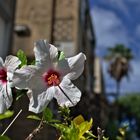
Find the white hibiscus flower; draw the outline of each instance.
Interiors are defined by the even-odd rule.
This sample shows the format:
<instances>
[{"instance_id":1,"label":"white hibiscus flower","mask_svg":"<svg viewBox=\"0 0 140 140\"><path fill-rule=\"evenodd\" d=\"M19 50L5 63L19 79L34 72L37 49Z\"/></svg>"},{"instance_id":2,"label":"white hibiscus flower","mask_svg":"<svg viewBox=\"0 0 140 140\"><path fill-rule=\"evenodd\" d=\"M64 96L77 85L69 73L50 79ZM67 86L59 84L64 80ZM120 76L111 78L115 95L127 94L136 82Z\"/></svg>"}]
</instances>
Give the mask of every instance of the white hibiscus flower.
<instances>
[{"instance_id":1,"label":"white hibiscus flower","mask_svg":"<svg viewBox=\"0 0 140 140\"><path fill-rule=\"evenodd\" d=\"M65 58L61 60L58 61L58 49L52 45L47 43L46 40L40 40L35 43L34 51L35 53L36 64L35 66L29 65L31 66L25 66L15 72L14 77L14 85L19 88L21 89L25 89L25 88L29 89L27 94L29 98L30 102L29 107L29 111L35 112L36 113L40 113L48 104L53 97L55 98L60 106L66 106L70 107L75 105L80 101L81 93L79 89L75 86L72 84L71 80L75 80L76 79L80 76L84 69L84 63L86 59L86 56L82 53L70 58Z\"/></svg>"},{"instance_id":2,"label":"white hibiscus flower","mask_svg":"<svg viewBox=\"0 0 140 140\"><path fill-rule=\"evenodd\" d=\"M0 114L5 112L7 108L8 109L11 105L13 100L12 96L11 85L10 87L11 83L10 85L12 79L14 70L18 67L21 62L20 61L17 57L10 55L8 56L7 56L5 61L4 63L1 57L0 58Z\"/></svg>"}]
</instances>

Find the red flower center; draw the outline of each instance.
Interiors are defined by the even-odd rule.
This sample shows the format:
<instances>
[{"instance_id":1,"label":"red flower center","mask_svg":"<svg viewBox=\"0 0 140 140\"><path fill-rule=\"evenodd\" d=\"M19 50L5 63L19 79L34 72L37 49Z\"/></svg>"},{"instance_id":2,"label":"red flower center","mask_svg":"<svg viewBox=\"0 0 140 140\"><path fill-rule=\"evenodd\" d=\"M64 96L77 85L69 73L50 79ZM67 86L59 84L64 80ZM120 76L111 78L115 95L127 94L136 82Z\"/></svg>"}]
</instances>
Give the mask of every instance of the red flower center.
<instances>
[{"instance_id":1,"label":"red flower center","mask_svg":"<svg viewBox=\"0 0 140 140\"><path fill-rule=\"evenodd\" d=\"M56 71L52 70L48 70L50 71L44 73L43 76L43 80L44 78L45 84L46 82L48 86L58 86L60 83L60 74Z\"/></svg>"},{"instance_id":2,"label":"red flower center","mask_svg":"<svg viewBox=\"0 0 140 140\"><path fill-rule=\"evenodd\" d=\"M3 68L1 68L0 71L0 80L2 83L6 83L7 81L7 73L5 69Z\"/></svg>"}]
</instances>

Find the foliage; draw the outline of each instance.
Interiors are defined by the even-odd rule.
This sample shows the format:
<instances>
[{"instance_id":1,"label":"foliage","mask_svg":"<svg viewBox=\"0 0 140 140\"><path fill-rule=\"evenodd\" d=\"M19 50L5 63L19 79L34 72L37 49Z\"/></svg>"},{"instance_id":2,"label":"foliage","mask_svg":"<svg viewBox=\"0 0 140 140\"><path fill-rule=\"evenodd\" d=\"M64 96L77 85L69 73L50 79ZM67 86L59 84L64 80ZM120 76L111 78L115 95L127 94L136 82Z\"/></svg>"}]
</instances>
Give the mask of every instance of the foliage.
<instances>
[{"instance_id":1,"label":"foliage","mask_svg":"<svg viewBox=\"0 0 140 140\"><path fill-rule=\"evenodd\" d=\"M112 48L108 48L108 53L105 57L105 59L109 60L111 62L109 67L108 70L108 71L111 76L112 77L118 82L120 82L121 81L123 77L127 76L128 78L128 75L131 69L129 63L129 62L133 57L131 50L131 49L128 48L121 44L117 44L116 46Z\"/></svg>"},{"instance_id":2,"label":"foliage","mask_svg":"<svg viewBox=\"0 0 140 140\"><path fill-rule=\"evenodd\" d=\"M132 93L134 94L130 94L126 96L120 97L120 100L119 98L118 102L121 108L124 108L122 109L126 111L124 112L130 115L134 116L138 119L140 119L140 94L138 93Z\"/></svg>"},{"instance_id":3,"label":"foliage","mask_svg":"<svg viewBox=\"0 0 140 140\"><path fill-rule=\"evenodd\" d=\"M70 109L66 107L60 107L58 112L61 116L59 117L64 119L57 120L59 119L54 118L52 111L48 108L45 108L43 112L43 123L44 123L53 127L57 129L56 130L60 132L59 135L59 140L97 140L109 140L109 138L106 138L102 132L102 134L98 134L98 136L95 136L91 130L93 125L93 120L91 117L90 121L85 120L82 115L78 115L78 116L72 119L72 117L70 115ZM39 117L30 115L28 118L39 121L38 120L38 118ZM101 136L100 139L97 138L100 136ZM100 128L99 129L102 131Z\"/></svg>"},{"instance_id":4,"label":"foliage","mask_svg":"<svg viewBox=\"0 0 140 140\"><path fill-rule=\"evenodd\" d=\"M60 107L58 112L61 116L59 117L64 119L57 120L59 119L54 118L54 116L52 112L49 108L45 108L43 112L43 118L41 119L37 116L31 115L26 118L29 118L35 120L39 120L43 121L44 124L49 125L53 127L58 131L59 131L59 140L98 140L109 140L109 138L104 136L104 130L98 127L97 130L97 136L93 134L92 129L91 131L93 124L93 120L91 117L90 121L85 120L82 115L78 115L78 116L72 119L72 118L70 115L70 109L65 107ZM125 140L126 131L127 127L122 127L118 130L120 134L118 136L117 135L115 140Z\"/></svg>"},{"instance_id":5,"label":"foliage","mask_svg":"<svg viewBox=\"0 0 140 140\"><path fill-rule=\"evenodd\" d=\"M13 111L7 110L4 114L0 114L0 120L1 120L12 117L14 113Z\"/></svg>"},{"instance_id":6,"label":"foliage","mask_svg":"<svg viewBox=\"0 0 140 140\"><path fill-rule=\"evenodd\" d=\"M29 119L31 119L40 121L42 119L36 115L30 115L26 117Z\"/></svg>"},{"instance_id":7,"label":"foliage","mask_svg":"<svg viewBox=\"0 0 140 140\"><path fill-rule=\"evenodd\" d=\"M0 140L11 140L6 136L0 136Z\"/></svg>"},{"instance_id":8,"label":"foliage","mask_svg":"<svg viewBox=\"0 0 140 140\"><path fill-rule=\"evenodd\" d=\"M20 67L25 66L23 65L27 65L27 58L25 54L22 50L18 50L17 55L17 56L21 62Z\"/></svg>"},{"instance_id":9,"label":"foliage","mask_svg":"<svg viewBox=\"0 0 140 140\"><path fill-rule=\"evenodd\" d=\"M59 61L65 58L65 55L63 51L58 51L58 59Z\"/></svg>"},{"instance_id":10,"label":"foliage","mask_svg":"<svg viewBox=\"0 0 140 140\"><path fill-rule=\"evenodd\" d=\"M118 101L118 105L120 106L119 110L120 108L120 120L122 120L123 122L125 116L125 123L127 123L129 132L128 134L131 135L131 133L136 133L136 135L139 135L140 133L140 107L139 109L140 105L140 94L138 93L134 93L130 94L126 96L120 97Z\"/></svg>"},{"instance_id":11,"label":"foliage","mask_svg":"<svg viewBox=\"0 0 140 140\"><path fill-rule=\"evenodd\" d=\"M52 112L49 108L45 108L43 112L44 120L45 118L46 122L50 122L51 121L53 117L53 113Z\"/></svg>"},{"instance_id":12,"label":"foliage","mask_svg":"<svg viewBox=\"0 0 140 140\"><path fill-rule=\"evenodd\" d=\"M104 136L104 130L98 127L97 130L97 135L94 135L92 131L93 124L93 120L92 117L89 121L84 119L85 118L81 115L76 116L78 117L73 118L73 116L71 116L69 107L60 107L58 112L59 114L59 119L54 116L52 110L45 106L43 105L47 102L42 101L42 97L40 98L38 94L39 101L42 103L40 106L41 110L35 111L35 113L40 113L39 115L35 115L31 114L32 115L27 116L27 119L31 119L40 122L38 127L33 130L26 139L27 140L32 140L40 131L43 127L45 125L49 125L55 128L59 133L59 140L110 140ZM39 59L36 59L31 62L28 61L26 56L24 52L20 49L17 53L17 56L21 62L21 64L20 65L20 61L15 69L20 68L23 70L19 71L21 70L16 70L12 73L14 78L12 79L13 83L18 84L20 85L19 87L16 85L15 87L11 87L16 93L11 99L12 101L15 96L15 101L19 100L26 93L28 93L30 104L35 104L35 101L32 102L31 95L33 98L33 95L29 92L34 89L27 88L29 83L31 87L33 86L29 81L29 79L33 76L38 76L37 78L39 77L36 72L40 72L40 73L42 77L42 69L40 69L42 65L48 66L47 64L51 64L46 60L48 62L46 63L44 58L43 56L42 61L38 62L41 64L37 67L36 63ZM131 51L130 49L125 49L120 45L113 49L109 47L109 52L110 52L114 55L115 53L119 53L128 60L132 58ZM11 122L5 130L0 136L0 140L10 140L7 136L3 136L18 117L22 110L20 110L20 111ZM58 83L60 79L54 79L52 80L53 84L49 86L57 86L60 90L67 98L72 104L73 107L75 105L65 93L60 87ZM79 60L84 61L79 63L83 65L81 69L82 70L83 70L84 62L86 58L86 57L83 53L79 53L79 55L83 59L75 59L73 56L74 60L74 65L78 65L75 69L80 65L76 64L75 60L79 62ZM61 60L65 59L65 56L63 51L59 51L55 54L58 54L57 58L50 60L52 62L57 59L57 61L61 61L62 62ZM3 114L0 114L0 120L2 120L8 118L12 116L14 112L12 111L8 111ZM124 128L120 128L119 131L121 136L116 137L116 140L124 140L125 136L125 133L126 129ZM35 52L40 55L47 56L49 56L48 51L45 55L41 54L46 52L39 50L42 52ZM53 77L51 73L51 77L44 77L48 79L47 80L50 78L57 78L60 76L53 74L57 77ZM36 69L30 69L32 68L27 65L30 64L34 67L36 67ZM2 70L1 75L1 81L4 76L3 71ZM14 57L13 61L17 61L19 60ZM27 85L23 83L23 80L27 82ZM43 45L46 44L46 41L43 41ZM78 95L80 91L76 89ZM77 98L76 104L80 99L80 96L78 100ZM66 89L68 90L68 88L74 88L70 86ZM54 50L58 50L54 47L53 48ZM25 85L22 88L21 84ZM45 90L44 94L48 93ZM54 63L54 68L56 65L56 63ZM70 71L75 68L72 67ZM67 99L65 102L66 106L67 101ZM14 62L9 62L8 64L12 63ZM50 48L51 53L53 52ZM9 99L8 96L7 94L7 99ZM56 81L54 80L59 80L55 83ZM43 91L44 89L44 84L43 86ZM7 86L6 88L6 93L7 91ZM43 66L43 70L45 70ZM46 71L44 71L45 73L46 75ZM21 76L20 78L17 76ZM15 81L13 80L15 77ZM38 43L42 43L42 40L41 42ZM71 97L74 98L74 96ZM48 58L50 57L45 57ZM45 63L40 63L43 62ZM80 74L79 70L78 71ZM50 101L49 97L48 98ZM56 99L58 102L57 98ZM43 108L46 107L45 109Z\"/></svg>"},{"instance_id":13,"label":"foliage","mask_svg":"<svg viewBox=\"0 0 140 140\"><path fill-rule=\"evenodd\" d=\"M116 137L116 140L125 140L126 138L127 126L125 126L120 128L119 127L119 131L120 135Z\"/></svg>"},{"instance_id":14,"label":"foliage","mask_svg":"<svg viewBox=\"0 0 140 140\"><path fill-rule=\"evenodd\" d=\"M112 78L116 81L116 86L117 92L116 90L117 95L116 97L117 99L120 93L120 84L121 80L125 77L129 77L129 72L131 71L130 62L130 61L133 57L133 53L132 55L131 49L130 49L126 47L122 44L118 44L116 45L112 48L108 48L108 53L105 57L105 59L110 61L110 64L108 68L108 72Z\"/></svg>"},{"instance_id":15,"label":"foliage","mask_svg":"<svg viewBox=\"0 0 140 140\"><path fill-rule=\"evenodd\" d=\"M105 56L105 59L108 60L112 59L117 56L120 56L126 58L128 60L134 59L133 58L133 56L130 48L125 47L123 44L116 44L115 47L111 48L113 47L109 47L108 50L108 55Z\"/></svg>"}]
</instances>

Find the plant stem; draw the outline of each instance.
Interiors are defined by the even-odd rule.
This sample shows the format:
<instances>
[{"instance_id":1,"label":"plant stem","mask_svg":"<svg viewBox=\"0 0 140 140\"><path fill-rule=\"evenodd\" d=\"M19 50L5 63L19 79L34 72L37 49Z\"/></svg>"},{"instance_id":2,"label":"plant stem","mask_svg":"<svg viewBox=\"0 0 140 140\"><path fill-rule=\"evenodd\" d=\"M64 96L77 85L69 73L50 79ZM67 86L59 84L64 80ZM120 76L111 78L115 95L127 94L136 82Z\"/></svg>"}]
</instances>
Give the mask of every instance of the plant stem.
<instances>
[{"instance_id":1,"label":"plant stem","mask_svg":"<svg viewBox=\"0 0 140 140\"><path fill-rule=\"evenodd\" d=\"M43 122L43 116L42 118L39 125L38 126L38 127L33 130L28 136L25 140L31 140L40 132L43 127L44 123Z\"/></svg>"},{"instance_id":2,"label":"plant stem","mask_svg":"<svg viewBox=\"0 0 140 140\"><path fill-rule=\"evenodd\" d=\"M6 133L11 126L15 121L21 113L22 111L22 109L21 109L12 121L4 131L1 135L2 136Z\"/></svg>"},{"instance_id":3,"label":"plant stem","mask_svg":"<svg viewBox=\"0 0 140 140\"><path fill-rule=\"evenodd\" d=\"M117 96L116 94L116 99L117 101L120 95L120 81L117 81L116 86L116 92Z\"/></svg>"},{"instance_id":4,"label":"plant stem","mask_svg":"<svg viewBox=\"0 0 140 140\"><path fill-rule=\"evenodd\" d=\"M104 130L103 130L99 127L97 127L97 138L98 140L102 140L104 135Z\"/></svg>"}]
</instances>

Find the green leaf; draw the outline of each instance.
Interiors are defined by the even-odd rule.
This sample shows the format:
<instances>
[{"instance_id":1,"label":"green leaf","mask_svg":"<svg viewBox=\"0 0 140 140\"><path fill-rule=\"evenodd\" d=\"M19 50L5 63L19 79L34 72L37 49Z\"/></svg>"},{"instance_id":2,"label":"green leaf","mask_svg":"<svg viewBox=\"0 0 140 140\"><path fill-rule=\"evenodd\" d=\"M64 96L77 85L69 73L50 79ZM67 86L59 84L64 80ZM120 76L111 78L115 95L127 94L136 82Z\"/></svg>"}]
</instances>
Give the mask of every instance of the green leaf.
<instances>
[{"instance_id":1,"label":"green leaf","mask_svg":"<svg viewBox=\"0 0 140 140\"><path fill-rule=\"evenodd\" d=\"M16 101L17 101L24 95L26 95L27 90L20 90L16 89L15 94L16 92Z\"/></svg>"},{"instance_id":2,"label":"green leaf","mask_svg":"<svg viewBox=\"0 0 140 140\"><path fill-rule=\"evenodd\" d=\"M6 136L0 136L0 140L11 140Z\"/></svg>"},{"instance_id":3,"label":"green leaf","mask_svg":"<svg viewBox=\"0 0 140 140\"><path fill-rule=\"evenodd\" d=\"M65 58L64 52L62 51L58 51L58 59L59 61Z\"/></svg>"},{"instance_id":4,"label":"green leaf","mask_svg":"<svg viewBox=\"0 0 140 140\"><path fill-rule=\"evenodd\" d=\"M46 107L43 112L44 118L47 122L50 122L52 120L53 116L52 111L50 109Z\"/></svg>"},{"instance_id":5,"label":"green leaf","mask_svg":"<svg viewBox=\"0 0 140 140\"><path fill-rule=\"evenodd\" d=\"M60 123L60 120L52 119L48 122L53 123Z\"/></svg>"},{"instance_id":6,"label":"green leaf","mask_svg":"<svg viewBox=\"0 0 140 140\"><path fill-rule=\"evenodd\" d=\"M31 65L35 65L36 61L34 59L31 63Z\"/></svg>"},{"instance_id":7,"label":"green leaf","mask_svg":"<svg viewBox=\"0 0 140 140\"><path fill-rule=\"evenodd\" d=\"M66 140L68 139L68 140L79 140L79 131L78 128L75 126L75 124L73 123L71 125L68 132L70 132L67 135L68 138L66 138ZM82 138L81 140L83 140ZM69 139L68 138L69 138Z\"/></svg>"},{"instance_id":8,"label":"green leaf","mask_svg":"<svg viewBox=\"0 0 140 140\"><path fill-rule=\"evenodd\" d=\"M79 131L75 124L72 122L70 126L65 126L67 125L62 126L64 125L59 125L60 129L58 130L61 130L61 135L63 140L80 140L79 137Z\"/></svg>"},{"instance_id":9,"label":"green leaf","mask_svg":"<svg viewBox=\"0 0 140 140\"><path fill-rule=\"evenodd\" d=\"M23 65L27 65L27 58L25 54L22 50L20 50L17 52L17 56L21 62L20 67L25 66Z\"/></svg>"},{"instance_id":10,"label":"green leaf","mask_svg":"<svg viewBox=\"0 0 140 140\"><path fill-rule=\"evenodd\" d=\"M110 139L103 136L103 140L108 140Z\"/></svg>"},{"instance_id":11,"label":"green leaf","mask_svg":"<svg viewBox=\"0 0 140 140\"><path fill-rule=\"evenodd\" d=\"M10 110L6 111L4 114L0 114L0 120L4 119L9 118L12 116L13 116L14 112L12 111L8 111Z\"/></svg>"},{"instance_id":12,"label":"green leaf","mask_svg":"<svg viewBox=\"0 0 140 140\"><path fill-rule=\"evenodd\" d=\"M86 135L87 133L89 137L96 138L97 140L97 136L96 136L91 132L93 131L86 131Z\"/></svg>"},{"instance_id":13,"label":"green leaf","mask_svg":"<svg viewBox=\"0 0 140 140\"><path fill-rule=\"evenodd\" d=\"M16 101L17 101L24 95L26 94L23 93L21 94L20 94L16 97Z\"/></svg>"},{"instance_id":14,"label":"green leaf","mask_svg":"<svg viewBox=\"0 0 140 140\"><path fill-rule=\"evenodd\" d=\"M73 121L76 125L80 125L81 123L85 121L82 115L79 115L73 119Z\"/></svg>"},{"instance_id":15,"label":"green leaf","mask_svg":"<svg viewBox=\"0 0 140 140\"><path fill-rule=\"evenodd\" d=\"M62 132L67 131L65 130L69 129L66 125L59 123L61 124L54 123L56 124L51 125L53 126Z\"/></svg>"},{"instance_id":16,"label":"green leaf","mask_svg":"<svg viewBox=\"0 0 140 140\"><path fill-rule=\"evenodd\" d=\"M30 115L26 117L29 119L38 120L40 121L42 119L35 115Z\"/></svg>"},{"instance_id":17,"label":"green leaf","mask_svg":"<svg viewBox=\"0 0 140 140\"><path fill-rule=\"evenodd\" d=\"M86 132L87 131L89 131L91 129L93 120L91 118L90 122L86 121L82 122L78 127L80 132L79 135L80 137L84 135Z\"/></svg>"}]
</instances>

